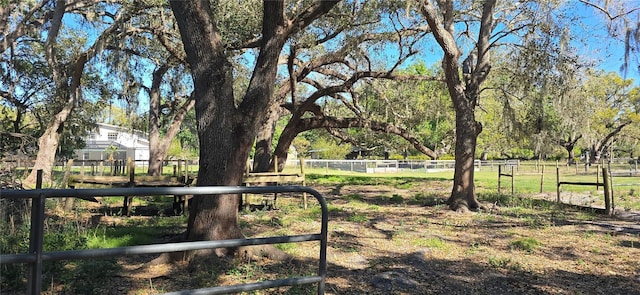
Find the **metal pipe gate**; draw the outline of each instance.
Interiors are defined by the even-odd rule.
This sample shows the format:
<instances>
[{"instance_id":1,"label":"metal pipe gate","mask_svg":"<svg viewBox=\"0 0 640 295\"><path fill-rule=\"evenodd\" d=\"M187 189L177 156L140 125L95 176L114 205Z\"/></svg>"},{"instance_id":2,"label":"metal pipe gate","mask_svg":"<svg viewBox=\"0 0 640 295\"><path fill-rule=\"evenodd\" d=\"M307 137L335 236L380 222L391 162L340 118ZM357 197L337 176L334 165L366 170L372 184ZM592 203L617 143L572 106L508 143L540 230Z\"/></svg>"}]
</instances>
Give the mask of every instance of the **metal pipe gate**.
<instances>
[{"instance_id":1,"label":"metal pipe gate","mask_svg":"<svg viewBox=\"0 0 640 295\"><path fill-rule=\"evenodd\" d=\"M24 190L0 190L0 198L12 199L19 198L32 198L30 244L29 253L0 255L0 264L28 263L28 272L27 294L40 295L42 288L42 264L46 261L52 261L82 259L91 259L129 255L152 254L193 250L222 248L255 245L310 241L320 241L318 273L314 276L298 277L227 286L173 292L165 294L175 295L180 294L224 294L279 287L318 283L317 294L324 294L327 268L326 253L328 225L328 211L325 199L320 193L310 187L293 186L233 187L221 186L210 186L206 187L159 187L137 188L83 189L46 189ZM265 193L281 193L284 192L298 192L311 194L318 200L322 212L320 233L301 235L240 239L156 244L114 248L69 251L43 252L43 241L45 213L45 198L52 198L73 197L83 199L90 199L96 196L140 196L163 195L212 195L252 193L256 194Z\"/></svg>"}]
</instances>

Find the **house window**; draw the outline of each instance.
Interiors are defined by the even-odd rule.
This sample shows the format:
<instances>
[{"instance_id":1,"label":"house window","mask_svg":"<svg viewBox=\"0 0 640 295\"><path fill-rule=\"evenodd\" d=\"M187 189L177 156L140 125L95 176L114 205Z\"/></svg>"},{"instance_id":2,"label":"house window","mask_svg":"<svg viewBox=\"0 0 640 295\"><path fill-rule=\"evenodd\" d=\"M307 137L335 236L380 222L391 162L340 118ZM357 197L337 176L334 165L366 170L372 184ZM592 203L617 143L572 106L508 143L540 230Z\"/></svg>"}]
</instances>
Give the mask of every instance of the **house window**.
<instances>
[{"instance_id":1,"label":"house window","mask_svg":"<svg viewBox=\"0 0 640 295\"><path fill-rule=\"evenodd\" d=\"M118 136L118 133L115 132L111 132L107 134L108 141L109 140L117 140Z\"/></svg>"},{"instance_id":2,"label":"house window","mask_svg":"<svg viewBox=\"0 0 640 295\"><path fill-rule=\"evenodd\" d=\"M84 154L83 152L83 160L88 160L90 156L89 152L85 152Z\"/></svg>"},{"instance_id":3,"label":"house window","mask_svg":"<svg viewBox=\"0 0 640 295\"><path fill-rule=\"evenodd\" d=\"M96 134L94 133L90 133L89 135L89 139L94 140L97 138Z\"/></svg>"}]
</instances>

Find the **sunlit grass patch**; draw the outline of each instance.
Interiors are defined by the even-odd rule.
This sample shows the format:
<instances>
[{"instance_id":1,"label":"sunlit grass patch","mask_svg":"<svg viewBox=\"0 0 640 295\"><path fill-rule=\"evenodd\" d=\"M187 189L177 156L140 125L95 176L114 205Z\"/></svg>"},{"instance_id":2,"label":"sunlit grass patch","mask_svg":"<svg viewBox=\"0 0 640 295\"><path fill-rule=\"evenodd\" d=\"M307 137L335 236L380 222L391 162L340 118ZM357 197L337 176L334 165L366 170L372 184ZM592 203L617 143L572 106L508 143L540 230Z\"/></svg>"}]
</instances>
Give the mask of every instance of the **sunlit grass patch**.
<instances>
[{"instance_id":1,"label":"sunlit grass patch","mask_svg":"<svg viewBox=\"0 0 640 295\"><path fill-rule=\"evenodd\" d=\"M166 228L158 227L141 227L119 226L112 227L98 227L94 229L91 229L87 237L87 244L88 248L109 248L149 244L156 240L161 235L172 232Z\"/></svg>"},{"instance_id":2,"label":"sunlit grass patch","mask_svg":"<svg viewBox=\"0 0 640 295\"><path fill-rule=\"evenodd\" d=\"M369 217L364 214L358 213L354 213L349 216L348 221L353 222L362 223L367 222L369 221Z\"/></svg>"},{"instance_id":3,"label":"sunlit grass patch","mask_svg":"<svg viewBox=\"0 0 640 295\"><path fill-rule=\"evenodd\" d=\"M437 237L427 237L429 238L424 238L416 239L412 241L412 245L417 246L430 248L441 249L446 249L450 246L445 241Z\"/></svg>"},{"instance_id":4,"label":"sunlit grass patch","mask_svg":"<svg viewBox=\"0 0 640 295\"><path fill-rule=\"evenodd\" d=\"M542 246L542 243L536 239L531 237L525 237L523 238L517 239L509 242L509 247L512 249L520 250L525 251L530 253L541 246Z\"/></svg>"},{"instance_id":5,"label":"sunlit grass patch","mask_svg":"<svg viewBox=\"0 0 640 295\"><path fill-rule=\"evenodd\" d=\"M364 197L362 195L358 194L347 194L349 195L345 195L341 198L350 202L362 202L364 201Z\"/></svg>"},{"instance_id":6,"label":"sunlit grass patch","mask_svg":"<svg viewBox=\"0 0 640 295\"><path fill-rule=\"evenodd\" d=\"M394 188L403 189L409 189L413 187L414 185L414 183L410 181L405 181L407 182L401 182L394 185L396 187Z\"/></svg>"},{"instance_id":7,"label":"sunlit grass patch","mask_svg":"<svg viewBox=\"0 0 640 295\"><path fill-rule=\"evenodd\" d=\"M286 252L289 251L296 249L298 246L297 244L293 243L284 243L280 244L276 244L275 246L276 248Z\"/></svg>"}]
</instances>

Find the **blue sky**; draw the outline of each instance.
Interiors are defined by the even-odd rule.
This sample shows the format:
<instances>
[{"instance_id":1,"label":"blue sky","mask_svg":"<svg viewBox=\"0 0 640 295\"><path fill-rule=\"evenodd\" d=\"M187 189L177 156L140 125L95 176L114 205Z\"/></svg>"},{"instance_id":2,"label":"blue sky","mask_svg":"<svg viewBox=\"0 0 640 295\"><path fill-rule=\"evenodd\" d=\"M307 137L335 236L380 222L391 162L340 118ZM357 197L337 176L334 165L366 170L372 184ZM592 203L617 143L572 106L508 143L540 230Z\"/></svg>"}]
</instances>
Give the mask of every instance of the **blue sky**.
<instances>
[{"instance_id":1,"label":"blue sky","mask_svg":"<svg viewBox=\"0 0 640 295\"><path fill-rule=\"evenodd\" d=\"M573 12L582 17L587 27L576 26L571 29L579 36L588 41L586 45L581 44L576 46L580 49L579 54L583 55L598 61L596 67L601 70L615 72L621 74L620 68L623 63L624 55L624 42L619 38L612 38L603 24L604 19L602 14L593 8L581 4L576 0L570 0L565 3L574 8ZM425 44L432 49L427 48L416 58L424 61L428 66L437 62L442 56L442 52L435 43L435 40L431 39L430 44ZM640 75L637 68L637 61L633 61L627 73L627 78L633 78L636 85L640 85ZM79 20L69 17L67 24L72 26L75 29L85 29ZM140 97L139 109L146 110L146 98ZM626 4L640 6L640 0L626 0ZM89 41L92 42L96 37L92 30L89 30ZM150 84L150 81L146 81L145 84ZM118 101L116 104L123 103Z\"/></svg>"},{"instance_id":2,"label":"blue sky","mask_svg":"<svg viewBox=\"0 0 640 295\"><path fill-rule=\"evenodd\" d=\"M608 31L606 26L608 21L603 13L594 8L583 5L576 5L575 11L582 19L587 27L574 26L573 29L577 36L584 38L588 41L586 45L581 45L579 54L598 60L596 68L607 71L619 73L622 77L621 67L624 63L625 47L624 34L620 32L620 36L612 36ZM640 75L638 69L638 61L633 54L630 57L630 63L628 71L626 73L626 78L634 79L634 85L640 85ZM640 0L623 0L628 7L640 7ZM629 16L630 22L638 22L638 12ZM621 18L617 18L617 25L624 26ZM568 2L574 4L579 1L573 0Z\"/></svg>"}]
</instances>

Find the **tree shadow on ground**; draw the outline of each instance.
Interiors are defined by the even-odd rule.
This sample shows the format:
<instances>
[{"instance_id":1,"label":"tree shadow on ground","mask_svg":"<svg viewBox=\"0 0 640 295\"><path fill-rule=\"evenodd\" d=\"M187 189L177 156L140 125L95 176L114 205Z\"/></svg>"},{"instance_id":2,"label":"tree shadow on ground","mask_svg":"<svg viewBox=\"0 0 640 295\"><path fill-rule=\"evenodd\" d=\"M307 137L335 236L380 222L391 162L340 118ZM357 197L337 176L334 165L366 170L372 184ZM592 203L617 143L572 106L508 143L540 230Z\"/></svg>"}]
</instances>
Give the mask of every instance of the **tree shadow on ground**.
<instances>
[{"instance_id":1,"label":"tree shadow on ground","mask_svg":"<svg viewBox=\"0 0 640 295\"><path fill-rule=\"evenodd\" d=\"M473 261L468 259L448 260L429 258L431 249L427 248L408 254L384 252L369 260L367 268L356 268L334 263L329 263L326 287L326 294L344 295L359 294L486 294L494 295L509 294L640 294L640 280L613 274L587 274L564 270L551 270L541 274L531 272L517 263L506 258L498 262ZM155 274L147 269L142 272L136 270L110 268L115 264L96 261L81 265L66 287L49 291L70 294L126 294L133 290L145 290L151 293L169 292L209 287L231 283L224 280L227 274L238 276L245 283L317 274L317 259L272 262L268 264L258 261L242 261L226 258L202 258L189 263L179 263L173 266L171 271L161 271ZM292 287L283 287L264 290L261 294L316 294L317 284ZM143 263L151 259L147 257L137 257L135 261ZM2 294L22 294L5 289Z\"/></svg>"},{"instance_id":2,"label":"tree shadow on ground","mask_svg":"<svg viewBox=\"0 0 640 295\"><path fill-rule=\"evenodd\" d=\"M383 253L377 258L369 261L370 268L354 269L333 264L329 268L329 282L326 290L331 294L489 294L493 295L504 294L640 294L640 283L637 279L619 276L614 274L608 275L585 274L561 270L552 270L541 275L526 270L516 263L507 259L497 265L465 259L459 260L442 260L429 258L429 249L410 254L396 255L389 253Z\"/></svg>"}]
</instances>

